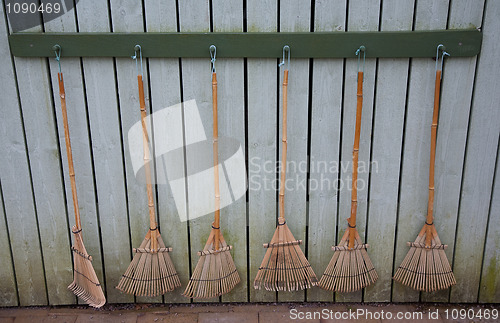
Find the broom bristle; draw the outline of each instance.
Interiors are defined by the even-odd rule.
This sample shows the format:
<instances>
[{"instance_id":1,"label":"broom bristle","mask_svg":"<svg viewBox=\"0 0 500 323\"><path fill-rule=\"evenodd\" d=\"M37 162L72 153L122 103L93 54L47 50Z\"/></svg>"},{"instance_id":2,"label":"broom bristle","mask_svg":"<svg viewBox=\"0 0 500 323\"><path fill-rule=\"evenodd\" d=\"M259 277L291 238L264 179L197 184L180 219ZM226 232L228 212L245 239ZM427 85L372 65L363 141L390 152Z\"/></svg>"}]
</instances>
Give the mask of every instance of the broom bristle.
<instances>
[{"instance_id":1,"label":"broom bristle","mask_svg":"<svg viewBox=\"0 0 500 323\"><path fill-rule=\"evenodd\" d=\"M138 296L147 296L152 297L161 295L173 290L181 285L180 280L168 253L173 250L170 248L166 248L161 236L157 234L158 247L157 251L151 252L150 248L151 244L150 233L149 231L139 248L133 248L135 254L130 265L121 279L117 287L121 291Z\"/></svg>"},{"instance_id":2,"label":"broom bristle","mask_svg":"<svg viewBox=\"0 0 500 323\"><path fill-rule=\"evenodd\" d=\"M285 222L279 224L270 243L263 245L267 250L254 282L254 288L259 289L263 288L270 291L294 291L312 287L317 284L317 278L310 264L306 258L299 245L303 241L295 239Z\"/></svg>"},{"instance_id":3,"label":"broom bristle","mask_svg":"<svg viewBox=\"0 0 500 323\"><path fill-rule=\"evenodd\" d=\"M98 308L102 307L105 304L106 300L97 276L91 262L92 258L88 254L84 246L81 234L81 230L77 230L75 225L72 230L74 234L74 244L72 247L74 262L74 280L68 287L74 294L91 306Z\"/></svg>"},{"instance_id":4,"label":"broom bristle","mask_svg":"<svg viewBox=\"0 0 500 323\"><path fill-rule=\"evenodd\" d=\"M408 242L410 249L402 263L398 268L393 278L395 280L416 290L430 292L448 288L456 284L456 281L444 250L447 248L447 245L442 245L433 224L432 226L433 237L431 241L431 246L427 248L425 247L426 234L425 225L421 232L413 243Z\"/></svg>"},{"instance_id":5,"label":"broom bristle","mask_svg":"<svg viewBox=\"0 0 500 323\"><path fill-rule=\"evenodd\" d=\"M318 286L324 289L339 292L353 292L361 289L375 282L379 278L366 250L369 245L363 244L357 232L355 238L354 247L351 249L348 248L349 236L349 230L347 230L340 242L338 246L331 247L334 253L330 262L320 280Z\"/></svg>"},{"instance_id":6,"label":"broom bristle","mask_svg":"<svg viewBox=\"0 0 500 323\"><path fill-rule=\"evenodd\" d=\"M201 299L206 299L220 296L229 292L240 282L240 278L230 252L232 247L227 245L221 233L220 234L220 246L219 250L214 250L216 229L212 229L207 242L203 250L199 252L200 258L184 292L183 295L190 298Z\"/></svg>"}]
</instances>

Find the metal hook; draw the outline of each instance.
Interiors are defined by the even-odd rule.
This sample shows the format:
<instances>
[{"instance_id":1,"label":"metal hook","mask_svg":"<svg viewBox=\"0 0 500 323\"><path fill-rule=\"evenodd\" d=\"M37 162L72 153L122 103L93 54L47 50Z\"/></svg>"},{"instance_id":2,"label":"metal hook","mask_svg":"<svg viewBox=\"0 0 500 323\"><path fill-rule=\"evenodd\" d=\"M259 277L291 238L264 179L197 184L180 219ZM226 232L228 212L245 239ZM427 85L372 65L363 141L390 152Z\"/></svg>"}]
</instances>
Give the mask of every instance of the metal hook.
<instances>
[{"instance_id":1,"label":"metal hook","mask_svg":"<svg viewBox=\"0 0 500 323\"><path fill-rule=\"evenodd\" d=\"M286 54L284 53L288 52L288 55L287 66L286 70L289 70L290 66L290 55L291 51L289 46L287 45L286 44L283 48L283 58L281 62L280 64L279 62L279 66L283 66L285 63L285 58Z\"/></svg>"},{"instance_id":2,"label":"metal hook","mask_svg":"<svg viewBox=\"0 0 500 323\"><path fill-rule=\"evenodd\" d=\"M447 52L443 50L441 60L441 72L443 68L444 56L449 56L451 55Z\"/></svg>"},{"instance_id":3,"label":"metal hook","mask_svg":"<svg viewBox=\"0 0 500 323\"><path fill-rule=\"evenodd\" d=\"M360 60L360 52L363 52L363 68L362 66L363 78L364 76L365 63L366 57L366 47L362 45L357 49L355 53L358 58L358 70L359 72Z\"/></svg>"},{"instance_id":4,"label":"metal hook","mask_svg":"<svg viewBox=\"0 0 500 323\"><path fill-rule=\"evenodd\" d=\"M55 56L55 58L58 63L59 69L59 73L63 73L61 72L61 68L60 59L62 50L60 45L57 44L52 47L52 50L54 50L56 58Z\"/></svg>"},{"instance_id":5,"label":"metal hook","mask_svg":"<svg viewBox=\"0 0 500 323\"><path fill-rule=\"evenodd\" d=\"M136 64L137 75L138 74L139 76L139 71L137 57L137 51L139 51L140 65L141 71L140 75L143 75L143 69L142 54L142 50L141 46L137 44L137 45L134 46L134 56L131 56L131 58L135 60Z\"/></svg>"},{"instance_id":6,"label":"metal hook","mask_svg":"<svg viewBox=\"0 0 500 323\"><path fill-rule=\"evenodd\" d=\"M437 46L436 53L435 72L439 71L438 70L439 52L440 48L442 51L440 67L441 72L443 68L444 55L445 56L450 56L450 54L444 50L447 48L442 44L440 44Z\"/></svg>"},{"instance_id":7,"label":"metal hook","mask_svg":"<svg viewBox=\"0 0 500 323\"><path fill-rule=\"evenodd\" d=\"M216 73L215 63L216 61L216 46L214 45L210 45L209 49L211 58L212 69L212 73Z\"/></svg>"}]
</instances>

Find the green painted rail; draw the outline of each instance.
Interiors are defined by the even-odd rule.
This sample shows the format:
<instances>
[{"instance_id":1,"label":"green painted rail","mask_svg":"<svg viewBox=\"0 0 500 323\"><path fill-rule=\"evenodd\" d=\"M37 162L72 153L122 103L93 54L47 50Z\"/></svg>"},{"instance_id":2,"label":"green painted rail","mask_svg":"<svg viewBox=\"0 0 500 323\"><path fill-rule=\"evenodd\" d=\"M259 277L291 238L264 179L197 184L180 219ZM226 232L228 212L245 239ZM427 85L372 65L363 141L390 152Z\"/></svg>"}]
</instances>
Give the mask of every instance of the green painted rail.
<instances>
[{"instance_id":1,"label":"green painted rail","mask_svg":"<svg viewBox=\"0 0 500 323\"><path fill-rule=\"evenodd\" d=\"M476 56L480 51L482 42L482 33L476 30L444 30L436 31L356 32L274 33L118 33L16 33L9 36L10 49L14 56L27 57L49 57L54 55L52 45L59 44L62 48L62 55L66 57L130 57L136 44L141 44L144 57L207 57L210 44L217 45L217 57L247 57L252 58L281 57L283 45L290 45L293 58L341 58L355 57L355 50L363 44L366 48L366 57L383 57L387 58L410 57L433 57L438 44L444 44L448 52L454 57Z\"/></svg>"}]
</instances>

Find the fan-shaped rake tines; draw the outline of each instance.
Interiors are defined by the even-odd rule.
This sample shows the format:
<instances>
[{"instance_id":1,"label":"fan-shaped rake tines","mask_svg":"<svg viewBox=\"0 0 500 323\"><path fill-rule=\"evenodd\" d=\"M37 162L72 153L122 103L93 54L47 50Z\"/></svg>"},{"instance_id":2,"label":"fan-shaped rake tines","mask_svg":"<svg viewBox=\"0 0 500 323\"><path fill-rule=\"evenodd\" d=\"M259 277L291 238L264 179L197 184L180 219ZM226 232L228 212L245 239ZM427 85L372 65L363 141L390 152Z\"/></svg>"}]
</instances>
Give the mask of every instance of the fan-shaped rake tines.
<instances>
[{"instance_id":1,"label":"fan-shaped rake tines","mask_svg":"<svg viewBox=\"0 0 500 323\"><path fill-rule=\"evenodd\" d=\"M254 282L254 288L259 289L263 288L269 291L295 291L313 287L317 284L317 278L310 264L299 246L303 240L296 240L287 225L283 218L279 218L279 223L277 228L270 243L267 243L263 245L267 250Z\"/></svg>"},{"instance_id":2,"label":"fan-shaped rake tines","mask_svg":"<svg viewBox=\"0 0 500 323\"><path fill-rule=\"evenodd\" d=\"M135 254L131 263L122 277L117 287L121 291L138 296L155 296L162 295L173 290L181 285L179 278L168 253L172 251L172 248L166 248L161 236L157 234L158 250L151 250L151 231L149 231L139 248L134 248L133 251Z\"/></svg>"},{"instance_id":3,"label":"fan-shaped rake tines","mask_svg":"<svg viewBox=\"0 0 500 323\"><path fill-rule=\"evenodd\" d=\"M230 252L233 246L228 246L221 233L219 233L220 247L218 250L214 250L216 230L220 230L212 228L207 242L203 250L197 253L200 257L196 267L183 294L186 297L198 299L206 299L218 297L229 292L240 282L240 278Z\"/></svg>"},{"instance_id":4,"label":"fan-shaped rake tines","mask_svg":"<svg viewBox=\"0 0 500 323\"><path fill-rule=\"evenodd\" d=\"M349 249L348 243L349 241L349 230L347 230L340 242L338 246L332 246L334 254L330 262L320 280L318 286L327 290L339 292L351 292L359 290L375 282L379 278L366 250L369 244L363 244L356 229L353 249Z\"/></svg>"},{"instance_id":5,"label":"fan-shaped rake tines","mask_svg":"<svg viewBox=\"0 0 500 323\"><path fill-rule=\"evenodd\" d=\"M106 300L97 276L91 262L92 258L87 252L83 243L81 234L81 230L78 230L75 225L73 228L74 240L74 244L72 247L74 262L74 280L68 287L74 294L91 306L98 308L102 307L105 304Z\"/></svg>"},{"instance_id":6,"label":"fan-shaped rake tines","mask_svg":"<svg viewBox=\"0 0 500 323\"><path fill-rule=\"evenodd\" d=\"M426 238L427 232L426 223L414 242L407 242L410 249L402 263L398 268L393 279L416 290L430 292L442 289L446 289L456 284L456 280L452 271L445 252L448 246L441 243L433 223L430 231L432 235L430 246L426 246Z\"/></svg>"}]
</instances>

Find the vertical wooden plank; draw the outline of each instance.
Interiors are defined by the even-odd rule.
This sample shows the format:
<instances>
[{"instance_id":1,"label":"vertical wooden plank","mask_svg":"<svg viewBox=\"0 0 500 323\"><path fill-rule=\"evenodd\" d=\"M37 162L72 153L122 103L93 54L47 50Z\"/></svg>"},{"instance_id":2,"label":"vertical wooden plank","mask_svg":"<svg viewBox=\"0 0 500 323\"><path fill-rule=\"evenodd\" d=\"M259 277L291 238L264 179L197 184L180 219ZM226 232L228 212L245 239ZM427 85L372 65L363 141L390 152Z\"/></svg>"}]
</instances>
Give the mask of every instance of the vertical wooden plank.
<instances>
[{"instance_id":1,"label":"vertical wooden plank","mask_svg":"<svg viewBox=\"0 0 500 323\"><path fill-rule=\"evenodd\" d=\"M244 60L239 59L221 59L216 62L218 86L218 113L219 136L237 139L241 145L241 149L245 152L245 113L244 90ZM246 215L246 194L235 202L221 210L221 227L222 233L227 243L233 246L232 256L239 274L241 281L231 292L221 297L223 302L246 302L248 289ZM236 1L232 0L213 0L213 32L243 32L243 0ZM229 147L221 146L220 154L224 155L224 149ZM224 51L223 46L219 50Z\"/></svg>"},{"instance_id":2,"label":"vertical wooden plank","mask_svg":"<svg viewBox=\"0 0 500 323\"><path fill-rule=\"evenodd\" d=\"M129 234L124 176L121 134L113 61L111 58L83 58L85 85L93 153L98 203L98 212L100 220L102 239L102 249L104 261L104 274L106 285L106 294L108 303L120 303L131 302L135 299L131 296L121 293L115 288L130 262L131 247ZM108 1L102 0L93 2L81 1L77 4L78 23L80 32L109 32Z\"/></svg>"},{"instance_id":3,"label":"vertical wooden plank","mask_svg":"<svg viewBox=\"0 0 500 323\"><path fill-rule=\"evenodd\" d=\"M248 156L249 200L249 249L250 285L253 283L266 251L261 245L270 241L276 227L276 186L272 186L276 179L276 158L277 140L276 136L277 122L277 59L247 59L248 117ZM247 32L277 32L277 0L268 0L263 2L247 1ZM253 286L249 286L251 302L271 302L276 300L276 293L263 290L254 289Z\"/></svg>"},{"instance_id":4,"label":"vertical wooden plank","mask_svg":"<svg viewBox=\"0 0 500 323\"><path fill-rule=\"evenodd\" d=\"M212 141L212 97L210 59L209 48L206 48L207 52L207 58L197 59L182 59L181 63L182 73L183 100L184 102L195 99L207 140ZM179 2L179 10L180 32L210 32L210 15L209 0L203 1L193 2L183 1ZM199 260L198 251L202 250L208 238L213 220L213 212L201 217L189 219L190 241L191 251L191 270L194 270ZM189 178L187 183L188 187L188 206L193 195L198 195L195 190L199 188L199 185L194 185L192 180ZM195 142L193 131L189 131L190 127L190 120L184 120L186 132L185 138L187 142ZM186 156L187 162L187 173L191 174L199 161L191 160L189 155ZM213 302L217 302L219 298L214 298L205 301ZM211 181L206 185L213 188L213 182ZM189 212L188 216L196 216ZM199 132L198 128L195 132Z\"/></svg>"},{"instance_id":5,"label":"vertical wooden plank","mask_svg":"<svg viewBox=\"0 0 500 323\"><path fill-rule=\"evenodd\" d=\"M83 233L83 240L87 251L93 258L93 265L100 282L103 281L101 248L96 203L95 191L89 135L88 128L87 112L83 88L83 80L81 68L81 60L77 58L64 58L64 49L62 49L61 64L65 86L68 120L74 165L77 190ZM66 204L70 226L68 230L74 225L74 212L69 174L63 121L60 103L57 74L59 70L58 62L51 56L49 63L58 134L62 163L62 170L66 195ZM71 11L44 24L45 32L76 32L75 12ZM79 299L78 299L78 303L87 304ZM72 240L74 235L70 234Z\"/></svg>"},{"instance_id":6,"label":"vertical wooden plank","mask_svg":"<svg viewBox=\"0 0 500 323\"><path fill-rule=\"evenodd\" d=\"M24 268L15 272L18 283L19 305L23 306L34 305L46 305L48 301L46 294L45 276L42 259L33 195L28 157L26 151L27 147L24 135L24 125L17 94L17 86L14 71L15 67L11 59L7 37L8 33L7 24L4 14L3 4L0 8L0 71L4 77L0 85L2 94L0 98L0 148L3 153L0 156L0 176L2 183L2 195L6 222L10 230L10 242L13 253L14 268Z\"/></svg>"},{"instance_id":7,"label":"vertical wooden plank","mask_svg":"<svg viewBox=\"0 0 500 323\"><path fill-rule=\"evenodd\" d=\"M358 59L346 59L343 112L340 170L340 188L338 222L338 231L335 244L339 243L347 227L346 219L350 216L351 206L352 171L352 154L354 139L357 99L356 93L357 89L357 81ZM364 68L363 101L363 107L361 125L359 158L358 165L358 187L357 228L362 240L366 240L366 220L368 204L369 173L374 95L376 68L376 59L367 59ZM349 1L347 31L377 31L379 27L380 0L374 0L366 1L360 0ZM362 291L349 293L336 293L335 300L339 302L362 302ZM371 257L373 253L368 248L368 252Z\"/></svg>"},{"instance_id":8,"label":"vertical wooden plank","mask_svg":"<svg viewBox=\"0 0 500 323\"><path fill-rule=\"evenodd\" d=\"M72 264L69 243L68 226L60 167L61 167L56 134L50 86L47 76L47 67L45 59L16 59L16 66L20 96L25 124L25 131L28 147L38 221L49 299L49 304L70 304L75 302L74 295L66 288L72 282Z\"/></svg>"},{"instance_id":9,"label":"vertical wooden plank","mask_svg":"<svg viewBox=\"0 0 500 323\"><path fill-rule=\"evenodd\" d=\"M482 261L482 269L479 293L479 303L500 303L500 277L498 274L499 270L498 268L500 261L500 176L500 150L497 154L495 177L495 181L492 194L491 206L489 212L489 217L488 230L486 235L486 239L484 257Z\"/></svg>"},{"instance_id":10,"label":"vertical wooden plank","mask_svg":"<svg viewBox=\"0 0 500 323\"><path fill-rule=\"evenodd\" d=\"M128 131L134 124L140 121L140 116L136 62L129 58L116 58L115 65L117 78L122 140L125 164L125 172L131 241L133 247L139 246L144 239L149 227L148 204L146 187L144 179L136 178L132 165L131 154L131 149L138 149L142 155L142 147L130 147L128 137ZM138 2L110 1L113 32L144 32L144 25L142 6ZM143 58L143 77L146 105L146 109L150 111L149 89L147 60ZM137 297L136 302L162 302L161 297L148 298L144 297ZM135 53L132 46L130 50L131 56ZM139 73L141 73L141 63L139 58ZM156 173L152 167L152 176ZM153 186L153 195L155 195L155 186ZM142 51L149 50L142 46ZM147 129L152 129L150 124Z\"/></svg>"},{"instance_id":11,"label":"vertical wooden plank","mask_svg":"<svg viewBox=\"0 0 500 323\"><path fill-rule=\"evenodd\" d=\"M0 250L0 259L2 259L2 266L0 266L0 279L2 282L2 288L0 292L0 306L15 306L19 305L13 265L12 250L9 238L9 234L5 214L1 185L0 186L0 244L2 247Z\"/></svg>"},{"instance_id":12,"label":"vertical wooden plank","mask_svg":"<svg viewBox=\"0 0 500 323\"><path fill-rule=\"evenodd\" d=\"M435 61L430 58L413 59L411 63L408 96L407 109L401 177L399 208L397 222L397 230L394 265L394 273L402 262L409 249L405 244L409 241L414 241L424 224L427 210L429 175L430 141L430 125L432 120L434 93L435 67ZM449 1L438 2L430 0L424 1L418 1L415 14L415 30L434 30L446 28ZM399 302L415 302L419 300L420 293L399 283L393 282L392 301Z\"/></svg>"},{"instance_id":13,"label":"vertical wooden plank","mask_svg":"<svg viewBox=\"0 0 500 323\"><path fill-rule=\"evenodd\" d=\"M307 220L306 215L307 157L308 129L309 59L293 59L294 48L291 47L291 58L288 89L288 116L287 179L287 191L285 195L285 215L289 228L296 239L305 241ZM306 1L292 0L294 1L280 2L280 32L308 32L310 28L311 4ZM279 292L278 301L303 301L305 296L303 291L295 292ZM279 138L281 138L282 130L282 91L280 86ZM280 84L282 84L283 66L280 70ZM281 159L282 148L279 144L280 160ZM305 250L305 245L301 247Z\"/></svg>"},{"instance_id":14,"label":"vertical wooden plank","mask_svg":"<svg viewBox=\"0 0 500 323\"><path fill-rule=\"evenodd\" d=\"M364 301L377 302L389 302L391 297L393 253L394 249L396 215L397 211L399 176L406 98L409 59L403 58L401 59L380 59L378 64L374 118L372 163L377 163L378 167L372 167L369 197L369 208L366 239L370 247L370 257L379 276L378 281L365 289ZM382 5L381 20L381 30L385 31L396 30L412 30L414 1L384 1Z\"/></svg>"},{"instance_id":15,"label":"vertical wooden plank","mask_svg":"<svg viewBox=\"0 0 500 323\"><path fill-rule=\"evenodd\" d=\"M498 36L500 5L494 2L488 1L485 10L483 47L478 62L472 101L461 194L457 228L453 269L457 279L457 285L451 288L450 302L477 302L480 282L481 268L487 225L496 159L496 149L498 145L500 129L500 110L497 103L500 98L495 80L498 75L500 65L496 54L499 49ZM490 250L494 246L489 246Z\"/></svg>"},{"instance_id":16,"label":"vertical wooden plank","mask_svg":"<svg viewBox=\"0 0 500 323\"><path fill-rule=\"evenodd\" d=\"M174 247L170 256L181 281L181 287L163 296L166 303L185 303L191 301L182 295L183 288L189 281L189 258L185 255L189 253L187 223L180 220L178 207L186 209L185 198L183 203L175 201L169 184L158 181L157 190L157 209L162 237L166 245ZM149 62L150 88L151 94L151 105L153 113L158 112L181 102L180 91L180 78L179 59L151 58ZM163 1L156 0L145 2L146 32L177 32L176 0ZM162 121L155 119L153 114L153 129L155 136L155 148L163 147L161 140L169 142L171 138L160 138L156 135L158 126L162 126ZM164 122L174 122L182 126L182 114L168 115L176 120ZM180 162L184 163L184 155Z\"/></svg>"},{"instance_id":17,"label":"vertical wooden plank","mask_svg":"<svg viewBox=\"0 0 500 323\"><path fill-rule=\"evenodd\" d=\"M47 287L48 303L53 305L74 303L76 299L67 287L73 279L72 266L65 199L62 182L60 158L52 97L46 58L16 58L15 63L19 94L22 112L33 186L44 268ZM42 32L41 21L39 25L33 28L31 32Z\"/></svg>"},{"instance_id":18,"label":"vertical wooden plank","mask_svg":"<svg viewBox=\"0 0 500 323\"><path fill-rule=\"evenodd\" d=\"M462 176L471 102L476 65L476 57L456 58L445 59L442 83L442 91L436 149L434 214L436 229L441 241L449 246L445 252L451 264L455 263L453 259L456 235L455 231L459 208L460 191L462 183ZM484 1L480 1L473 4L468 1L450 1L450 9L448 21L448 28L453 29L468 28L481 25ZM421 301L432 302L449 302L450 290L443 290L432 293L422 293ZM456 276L457 281L469 278Z\"/></svg>"},{"instance_id":19,"label":"vertical wooden plank","mask_svg":"<svg viewBox=\"0 0 500 323\"><path fill-rule=\"evenodd\" d=\"M313 77L311 93L312 97L310 165L309 196L309 213L308 258L319 279L327 266L332 256L331 246L335 245L337 210L337 190L338 168L340 143L342 97L344 60L322 59L314 59L312 73ZM346 0L341 0L326 2L316 1L314 9L314 32L337 31L345 31L346 9ZM307 301L333 301L332 293L319 288L307 289Z\"/></svg>"}]
</instances>

